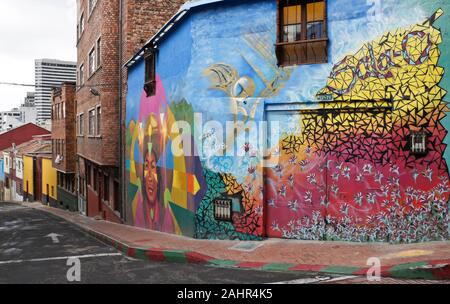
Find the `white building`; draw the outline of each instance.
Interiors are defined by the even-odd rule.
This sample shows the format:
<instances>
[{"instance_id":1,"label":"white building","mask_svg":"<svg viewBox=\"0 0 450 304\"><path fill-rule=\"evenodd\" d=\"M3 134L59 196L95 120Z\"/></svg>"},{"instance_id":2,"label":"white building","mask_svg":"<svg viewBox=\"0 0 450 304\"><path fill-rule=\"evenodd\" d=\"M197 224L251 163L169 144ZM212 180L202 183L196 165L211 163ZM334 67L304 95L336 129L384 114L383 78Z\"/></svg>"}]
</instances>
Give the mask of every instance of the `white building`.
<instances>
[{"instance_id":1,"label":"white building","mask_svg":"<svg viewBox=\"0 0 450 304\"><path fill-rule=\"evenodd\" d=\"M9 175L11 171L12 167L12 161L9 152L3 152L4 166L4 173ZM2 198L6 201L10 201L11 199L11 180L7 177L5 175L4 192L4 198Z\"/></svg>"},{"instance_id":2,"label":"white building","mask_svg":"<svg viewBox=\"0 0 450 304\"><path fill-rule=\"evenodd\" d=\"M19 109L15 108L10 111L4 111L0 112L0 132L4 132L17 127L21 125L22 123L22 113Z\"/></svg>"},{"instance_id":3,"label":"white building","mask_svg":"<svg viewBox=\"0 0 450 304\"><path fill-rule=\"evenodd\" d=\"M35 60L35 86L36 84L35 102L37 110L37 120L38 124L45 124L46 122L51 120L51 103L52 89L56 87L60 87L62 82L76 82L76 62L71 62L48 59Z\"/></svg>"},{"instance_id":4,"label":"white building","mask_svg":"<svg viewBox=\"0 0 450 304\"><path fill-rule=\"evenodd\" d=\"M37 124L37 111L36 107L34 103L34 93L28 93L23 104L22 104L20 108L15 108L10 111L6 111L0 112L0 133L16 128L22 125L30 123Z\"/></svg>"}]
</instances>

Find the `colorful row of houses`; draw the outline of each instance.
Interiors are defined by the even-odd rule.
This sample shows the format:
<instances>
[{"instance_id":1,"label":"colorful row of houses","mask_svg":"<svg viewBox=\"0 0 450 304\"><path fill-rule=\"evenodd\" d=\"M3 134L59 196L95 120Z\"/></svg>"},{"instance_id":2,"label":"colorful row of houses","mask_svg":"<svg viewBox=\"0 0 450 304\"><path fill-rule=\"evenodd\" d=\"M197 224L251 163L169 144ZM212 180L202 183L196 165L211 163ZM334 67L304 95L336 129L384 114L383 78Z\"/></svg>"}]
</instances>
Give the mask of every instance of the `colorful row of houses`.
<instances>
[{"instance_id":1,"label":"colorful row of houses","mask_svg":"<svg viewBox=\"0 0 450 304\"><path fill-rule=\"evenodd\" d=\"M3 144L0 151L0 166L1 170L0 179L0 200L4 201L29 202L40 201L45 204L57 206L57 195L56 190L57 184L56 171L52 165L51 138L50 132L33 124L28 124L4 133L0 135L0 143L6 137L10 142Z\"/></svg>"}]
</instances>

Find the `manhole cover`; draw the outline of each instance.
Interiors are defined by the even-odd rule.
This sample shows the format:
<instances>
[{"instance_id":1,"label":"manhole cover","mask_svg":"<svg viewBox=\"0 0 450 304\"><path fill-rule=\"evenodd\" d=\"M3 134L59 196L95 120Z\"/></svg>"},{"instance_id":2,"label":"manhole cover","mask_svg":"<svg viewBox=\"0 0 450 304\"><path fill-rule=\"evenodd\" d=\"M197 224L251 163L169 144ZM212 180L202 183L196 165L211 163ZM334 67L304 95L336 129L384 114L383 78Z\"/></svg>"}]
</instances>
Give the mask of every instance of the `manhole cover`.
<instances>
[{"instance_id":1,"label":"manhole cover","mask_svg":"<svg viewBox=\"0 0 450 304\"><path fill-rule=\"evenodd\" d=\"M237 244L230 248L232 250L248 252L251 252L264 245L263 243L259 242L241 242Z\"/></svg>"}]
</instances>

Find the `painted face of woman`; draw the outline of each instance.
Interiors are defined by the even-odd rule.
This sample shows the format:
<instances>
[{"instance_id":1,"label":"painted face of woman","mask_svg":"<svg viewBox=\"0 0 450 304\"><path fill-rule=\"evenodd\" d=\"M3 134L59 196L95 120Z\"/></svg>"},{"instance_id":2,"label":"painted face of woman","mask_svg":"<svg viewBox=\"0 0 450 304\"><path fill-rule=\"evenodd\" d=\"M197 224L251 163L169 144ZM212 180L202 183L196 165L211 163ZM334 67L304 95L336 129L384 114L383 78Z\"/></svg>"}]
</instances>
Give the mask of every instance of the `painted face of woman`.
<instances>
[{"instance_id":1,"label":"painted face of woman","mask_svg":"<svg viewBox=\"0 0 450 304\"><path fill-rule=\"evenodd\" d=\"M156 159L154 152L152 152L147 154L145 158L144 171L145 186L145 190L149 205L153 206L157 203L158 180L157 170Z\"/></svg>"}]
</instances>

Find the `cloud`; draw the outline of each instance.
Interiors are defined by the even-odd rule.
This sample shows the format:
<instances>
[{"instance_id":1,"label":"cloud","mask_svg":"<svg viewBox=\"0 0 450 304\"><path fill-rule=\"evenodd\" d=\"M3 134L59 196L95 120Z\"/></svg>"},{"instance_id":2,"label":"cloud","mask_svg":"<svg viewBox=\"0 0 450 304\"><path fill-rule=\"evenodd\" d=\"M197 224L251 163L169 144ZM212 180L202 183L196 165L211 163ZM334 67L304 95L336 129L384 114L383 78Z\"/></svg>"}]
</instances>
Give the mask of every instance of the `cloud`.
<instances>
[{"instance_id":1,"label":"cloud","mask_svg":"<svg viewBox=\"0 0 450 304\"><path fill-rule=\"evenodd\" d=\"M76 61L76 0L19 0L0 0L0 81L9 82L34 83L34 60L40 58L49 58ZM27 92L34 88L19 88L0 85L0 110L7 110L20 105Z\"/></svg>"}]
</instances>

